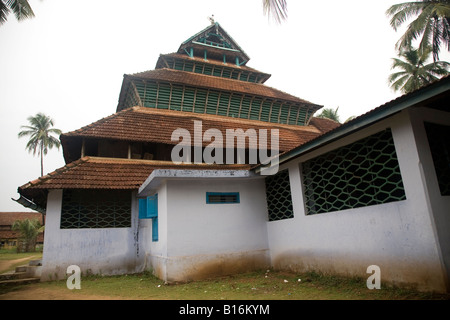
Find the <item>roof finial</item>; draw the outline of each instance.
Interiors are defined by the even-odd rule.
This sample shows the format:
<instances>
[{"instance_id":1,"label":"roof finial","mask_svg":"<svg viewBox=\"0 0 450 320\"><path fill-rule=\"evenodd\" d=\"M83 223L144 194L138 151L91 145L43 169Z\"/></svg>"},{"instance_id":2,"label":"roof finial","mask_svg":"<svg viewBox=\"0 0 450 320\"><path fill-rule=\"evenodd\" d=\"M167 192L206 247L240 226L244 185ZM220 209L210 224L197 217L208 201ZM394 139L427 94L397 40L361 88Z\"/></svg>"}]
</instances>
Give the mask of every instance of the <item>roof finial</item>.
<instances>
[{"instance_id":1,"label":"roof finial","mask_svg":"<svg viewBox=\"0 0 450 320\"><path fill-rule=\"evenodd\" d=\"M210 18L209 16L208 19L211 23L211 25L214 25L215 24L214 15L213 13Z\"/></svg>"}]
</instances>

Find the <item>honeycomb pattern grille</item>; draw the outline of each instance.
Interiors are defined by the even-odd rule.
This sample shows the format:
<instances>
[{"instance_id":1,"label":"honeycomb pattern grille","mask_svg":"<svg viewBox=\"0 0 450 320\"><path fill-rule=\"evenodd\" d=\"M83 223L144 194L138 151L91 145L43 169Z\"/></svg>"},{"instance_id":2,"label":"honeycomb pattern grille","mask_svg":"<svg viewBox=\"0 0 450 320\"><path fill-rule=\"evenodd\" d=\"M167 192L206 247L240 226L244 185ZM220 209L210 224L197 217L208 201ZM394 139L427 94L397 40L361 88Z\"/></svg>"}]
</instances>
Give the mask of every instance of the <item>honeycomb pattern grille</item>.
<instances>
[{"instance_id":1,"label":"honeycomb pattern grille","mask_svg":"<svg viewBox=\"0 0 450 320\"><path fill-rule=\"evenodd\" d=\"M450 126L429 123L425 122L425 127L431 152L440 190L442 196L446 196L450 195Z\"/></svg>"},{"instance_id":2,"label":"honeycomb pattern grille","mask_svg":"<svg viewBox=\"0 0 450 320\"><path fill-rule=\"evenodd\" d=\"M294 216L292 202L290 185L289 178L289 174L288 170L283 170L276 174L265 178L266 192L266 198L267 202L268 212L269 221L273 221L291 218Z\"/></svg>"},{"instance_id":3,"label":"honeycomb pattern grille","mask_svg":"<svg viewBox=\"0 0 450 320\"><path fill-rule=\"evenodd\" d=\"M302 166L302 171L304 179L305 199L307 214L315 214L392 202L406 199L393 139L390 128L386 130L327 153L305 162Z\"/></svg>"},{"instance_id":4,"label":"honeycomb pattern grille","mask_svg":"<svg viewBox=\"0 0 450 320\"><path fill-rule=\"evenodd\" d=\"M131 196L130 191L94 190L63 190L63 196L60 229L98 228L110 228L131 227Z\"/></svg>"}]
</instances>

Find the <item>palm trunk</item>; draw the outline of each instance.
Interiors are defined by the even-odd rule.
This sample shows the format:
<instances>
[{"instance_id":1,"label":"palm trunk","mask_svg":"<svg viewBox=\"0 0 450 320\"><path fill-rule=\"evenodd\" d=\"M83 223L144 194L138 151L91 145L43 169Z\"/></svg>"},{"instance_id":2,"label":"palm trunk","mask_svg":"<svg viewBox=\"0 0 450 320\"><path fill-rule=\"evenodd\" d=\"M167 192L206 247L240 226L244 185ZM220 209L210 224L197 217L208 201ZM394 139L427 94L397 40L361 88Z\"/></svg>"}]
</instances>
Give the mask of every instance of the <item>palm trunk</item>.
<instances>
[{"instance_id":1,"label":"palm trunk","mask_svg":"<svg viewBox=\"0 0 450 320\"><path fill-rule=\"evenodd\" d=\"M43 145L41 142L41 148L40 152L41 158L41 178L43 175Z\"/></svg>"}]
</instances>

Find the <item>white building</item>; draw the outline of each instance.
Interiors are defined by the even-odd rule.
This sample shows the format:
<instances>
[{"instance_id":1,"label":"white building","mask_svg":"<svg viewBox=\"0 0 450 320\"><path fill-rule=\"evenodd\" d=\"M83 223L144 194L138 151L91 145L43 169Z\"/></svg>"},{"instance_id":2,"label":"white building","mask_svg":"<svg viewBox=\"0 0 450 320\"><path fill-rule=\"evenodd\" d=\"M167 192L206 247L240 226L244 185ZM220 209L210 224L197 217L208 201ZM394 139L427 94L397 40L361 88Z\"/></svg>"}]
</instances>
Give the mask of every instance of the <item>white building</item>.
<instances>
[{"instance_id":1,"label":"white building","mask_svg":"<svg viewBox=\"0 0 450 320\"><path fill-rule=\"evenodd\" d=\"M450 78L446 78L381 106L340 126L330 120L313 118L312 113L321 107L264 85L269 76L245 65L249 58L224 30L216 23L185 41L177 53L160 56L156 70L125 77L116 113L95 123L61 136L67 166L19 188L22 204L45 207L46 220L42 280L65 277L68 265L77 264L84 273L118 274L151 270L160 278L169 281L183 281L270 267L298 271L309 271L367 277L367 266L376 265L381 268L381 279L387 283L413 285L422 290L445 292L449 290L450 252L450 125L449 100ZM279 129L280 151L278 174L261 176L262 164L248 164L251 144L245 144L247 164L174 164L170 160L170 152L177 143L170 140L171 131L181 127L193 132L193 121L202 121L204 131L215 128L224 133L228 129Z\"/></svg>"}]
</instances>

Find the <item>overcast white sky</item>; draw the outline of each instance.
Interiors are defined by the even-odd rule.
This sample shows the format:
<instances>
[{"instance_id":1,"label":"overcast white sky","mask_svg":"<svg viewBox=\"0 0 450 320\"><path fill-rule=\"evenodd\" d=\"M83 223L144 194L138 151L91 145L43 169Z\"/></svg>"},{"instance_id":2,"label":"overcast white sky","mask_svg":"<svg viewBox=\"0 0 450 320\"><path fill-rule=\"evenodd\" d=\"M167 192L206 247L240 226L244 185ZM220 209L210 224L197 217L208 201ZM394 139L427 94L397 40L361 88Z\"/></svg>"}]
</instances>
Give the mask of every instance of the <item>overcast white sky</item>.
<instances>
[{"instance_id":1,"label":"overcast white sky","mask_svg":"<svg viewBox=\"0 0 450 320\"><path fill-rule=\"evenodd\" d=\"M25 150L27 139L16 138L21 125L27 125L27 117L42 112L55 119L55 126L66 133L115 113L123 75L154 69L159 54L175 52L183 41L209 25L208 16L214 14L215 18L251 58L247 65L273 75L265 84L326 107L339 108L341 120L364 113L399 96L390 90L387 83L392 58L396 56L394 46L400 35L390 28L385 12L391 5L403 1L389 0L366 1L354 0L333 0L311 1L288 0L289 19L280 26L263 16L261 0L166 0L162 1L142 0L29 0L36 17L19 23L11 14L7 23L0 27L0 211L29 211L10 199L18 198L17 187L37 178L40 173L40 161ZM44 172L50 172L65 165L61 151L54 149L45 157Z\"/></svg>"}]
</instances>

